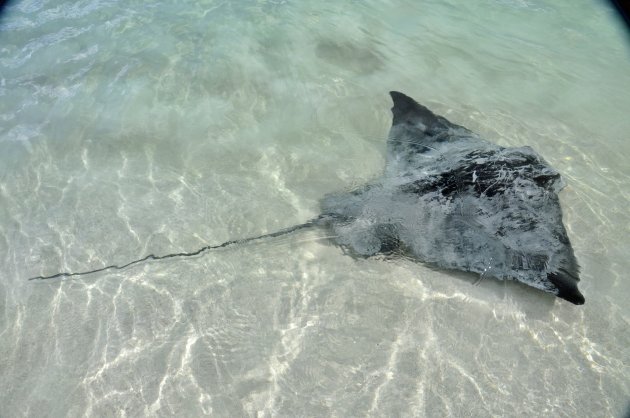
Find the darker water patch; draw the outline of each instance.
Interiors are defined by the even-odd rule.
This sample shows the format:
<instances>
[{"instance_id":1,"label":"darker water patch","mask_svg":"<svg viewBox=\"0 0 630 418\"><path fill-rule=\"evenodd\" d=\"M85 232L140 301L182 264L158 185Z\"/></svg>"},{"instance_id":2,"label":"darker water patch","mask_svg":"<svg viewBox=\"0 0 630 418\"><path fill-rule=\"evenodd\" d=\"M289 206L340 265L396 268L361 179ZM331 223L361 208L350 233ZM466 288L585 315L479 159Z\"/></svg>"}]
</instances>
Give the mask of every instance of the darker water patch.
<instances>
[{"instance_id":1,"label":"darker water patch","mask_svg":"<svg viewBox=\"0 0 630 418\"><path fill-rule=\"evenodd\" d=\"M366 75L371 74L381 69L385 66L382 58L369 47L359 45L349 42L337 42L330 40L320 40L317 44L315 52L317 57L335 66L360 74Z\"/></svg>"}]
</instances>

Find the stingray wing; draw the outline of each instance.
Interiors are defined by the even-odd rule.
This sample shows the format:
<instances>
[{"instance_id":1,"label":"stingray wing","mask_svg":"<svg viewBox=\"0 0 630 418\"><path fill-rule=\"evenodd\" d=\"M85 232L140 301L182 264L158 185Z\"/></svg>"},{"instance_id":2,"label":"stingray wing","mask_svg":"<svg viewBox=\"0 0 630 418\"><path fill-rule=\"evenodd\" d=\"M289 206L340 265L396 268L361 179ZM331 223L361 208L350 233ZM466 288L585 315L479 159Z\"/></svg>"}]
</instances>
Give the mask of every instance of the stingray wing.
<instances>
[{"instance_id":1,"label":"stingray wing","mask_svg":"<svg viewBox=\"0 0 630 418\"><path fill-rule=\"evenodd\" d=\"M392 126L390 130L387 146L388 150L388 164L392 161L414 161L418 155L437 149L441 144L455 137L475 136L472 132L449 121L445 118L435 114L430 110L413 99L399 92L390 92L393 102L392 112L393 116Z\"/></svg>"},{"instance_id":2,"label":"stingray wing","mask_svg":"<svg viewBox=\"0 0 630 418\"><path fill-rule=\"evenodd\" d=\"M584 304L584 298L578 290L579 267L562 221L562 213L557 193L565 186L560 175L530 147L504 148L484 140L472 132L443 118L404 94L395 91L390 93L393 101L393 120L388 142L387 177L411 179L400 186L403 195L416 195L423 204L418 208L417 221L427 216L424 212L434 212L425 228L436 233L416 234L407 240L416 245L418 258L433 261L442 266L470 271L485 272L494 269L494 275L499 278L511 278L553 293L575 304ZM435 224L441 222L442 231L436 230Z\"/></svg>"}]
</instances>

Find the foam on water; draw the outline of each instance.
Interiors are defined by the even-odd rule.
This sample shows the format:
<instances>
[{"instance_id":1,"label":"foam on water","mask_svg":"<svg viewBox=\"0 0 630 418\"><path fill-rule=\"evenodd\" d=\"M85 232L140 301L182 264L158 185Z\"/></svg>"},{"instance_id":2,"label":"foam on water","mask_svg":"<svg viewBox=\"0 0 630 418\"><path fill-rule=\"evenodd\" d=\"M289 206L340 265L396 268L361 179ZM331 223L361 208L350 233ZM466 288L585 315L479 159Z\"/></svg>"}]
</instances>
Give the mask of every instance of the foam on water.
<instances>
[{"instance_id":1,"label":"foam on water","mask_svg":"<svg viewBox=\"0 0 630 418\"><path fill-rule=\"evenodd\" d=\"M367 416L619 416L628 405L630 356L628 258L629 153L630 54L624 33L608 6L583 0L562 3L538 0L307 2L265 1L204 1L182 4L86 0L75 2L23 1L11 3L0 18L0 362L0 416ZM581 285L588 303L579 308L524 286L475 277L430 269L407 259L352 259L325 239L327 231L315 230L186 259L173 259L67 281L29 282L28 277L125 263L146 255L195 250L201 246L269 232L308 220L319 212L318 200L327 193L349 189L378 175L383 168L391 105L387 91L403 91L452 120L503 146L531 146L562 174L569 185L561 194L565 223L582 268Z\"/></svg>"}]
</instances>

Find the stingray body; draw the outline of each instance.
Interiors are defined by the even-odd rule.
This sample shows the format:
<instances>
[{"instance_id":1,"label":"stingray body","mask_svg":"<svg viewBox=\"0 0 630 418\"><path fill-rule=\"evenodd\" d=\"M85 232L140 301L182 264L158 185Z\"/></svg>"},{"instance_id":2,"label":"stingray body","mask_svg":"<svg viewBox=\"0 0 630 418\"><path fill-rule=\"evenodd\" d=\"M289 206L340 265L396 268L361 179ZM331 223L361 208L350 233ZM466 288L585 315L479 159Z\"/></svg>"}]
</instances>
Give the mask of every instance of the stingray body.
<instances>
[{"instance_id":1,"label":"stingray body","mask_svg":"<svg viewBox=\"0 0 630 418\"><path fill-rule=\"evenodd\" d=\"M418 260L441 268L461 270L499 279L512 279L553 294L575 304L584 304L584 297L577 288L579 268L562 220L562 214L557 194L564 185L559 173L551 167L530 147L504 148L484 140L474 133L439 116L402 93L391 92L393 103L393 121L387 144L387 161L383 176L353 191L328 195L322 201L323 214L336 236L336 242L358 256L371 256L384 253L403 252Z\"/></svg>"},{"instance_id":2,"label":"stingray body","mask_svg":"<svg viewBox=\"0 0 630 418\"><path fill-rule=\"evenodd\" d=\"M272 238L315 226L327 226L334 231L336 242L357 256L367 257L385 253L403 253L415 259L441 268L462 270L500 279L513 279L555 295L575 304L584 304L584 298L577 288L579 268L562 221L562 215L557 193L564 187L560 175L529 147L505 148L486 141L467 129L452 123L399 92L391 92L393 103L393 122L387 145L387 161L383 176L353 191L328 195L322 201L322 214L316 219L278 231L254 237L231 240L217 245L207 245L195 251L157 255L151 254L122 265L114 264L81 272L63 272L32 277L29 281L81 276L115 269L121 270L146 261L195 256L205 252L267 238Z\"/></svg>"}]
</instances>

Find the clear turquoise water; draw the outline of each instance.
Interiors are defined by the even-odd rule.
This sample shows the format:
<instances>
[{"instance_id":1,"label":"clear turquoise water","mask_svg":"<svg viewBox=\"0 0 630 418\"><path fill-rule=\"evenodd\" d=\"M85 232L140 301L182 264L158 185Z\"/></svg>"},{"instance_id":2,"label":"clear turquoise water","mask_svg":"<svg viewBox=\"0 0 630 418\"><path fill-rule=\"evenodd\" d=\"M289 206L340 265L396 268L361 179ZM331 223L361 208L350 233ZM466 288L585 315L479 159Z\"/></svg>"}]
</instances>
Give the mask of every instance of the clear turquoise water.
<instances>
[{"instance_id":1,"label":"clear turquoise water","mask_svg":"<svg viewBox=\"0 0 630 418\"><path fill-rule=\"evenodd\" d=\"M12 2L0 22L0 416L452 416L605 417L622 415L630 398L629 217L630 50L626 35L606 3L582 0L567 2L529 0L308 2L272 1L206 1L170 3L42 0ZM402 90L447 117L505 146L531 145L564 174L568 186L561 195L566 224L583 271L581 288L588 302L580 308L517 284L486 280L433 270L408 260L354 260L329 242L323 229L185 259L154 262L74 280L29 282L28 277L125 263L150 253L163 254L268 232L305 221L318 213L318 199L328 192L348 189L379 174L383 167L386 135L390 122L388 90Z\"/></svg>"}]
</instances>

